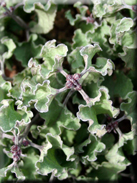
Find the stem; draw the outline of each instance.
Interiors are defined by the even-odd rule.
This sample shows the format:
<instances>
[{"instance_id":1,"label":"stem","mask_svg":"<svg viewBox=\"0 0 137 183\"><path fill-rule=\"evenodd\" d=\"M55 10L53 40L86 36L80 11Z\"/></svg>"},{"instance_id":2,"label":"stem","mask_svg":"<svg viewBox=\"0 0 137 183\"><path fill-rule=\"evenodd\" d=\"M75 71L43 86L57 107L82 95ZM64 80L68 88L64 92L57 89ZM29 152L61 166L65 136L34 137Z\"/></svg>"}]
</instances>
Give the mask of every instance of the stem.
<instances>
[{"instance_id":1,"label":"stem","mask_svg":"<svg viewBox=\"0 0 137 183\"><path fill-rule=\"evenodd\" d=\"M23 134L19 137L21 137L21 139L27 136L28 136L29 131L33 123L37 120L38 120L39 116L39 113L37 113L30 123L27 125L25 129Z\"/></svg>"},{"instance_id":2,"label":"stem","mask_svg":"<svg viewBox=\"0 0 137 183\"><path fill-rule=\"evenodd\" d=\"M54 179L54 175L55 175L54 171L53 171L50 177L49 182L50 183L52 183Z\"/></svg>"},{"instance_id":3,"label":"stem","mask_svg":"<svg viewBox=\"0 0 137 183\"><path fill-rule=\"evenodd\" d=\"M13 137L14 136L7 134L3 133L2 135L2 139L5 138L11 139L12 141Z\"/></svg>"},{"instance_id":4,"label":"stem","mask_svg":"<svg viewBox=\"0 0 137 183\"><path fill-rule=\"evenodd\" d=\"M63 103L64 107L65 106L71 96L74 92L74 90L70 90L65 99Z\"/></svg>"},{"instance_id":5,"label":"stem","mask_svg":"<svg viewBox=\"0 0 137 183\"><path fill-rule=\"evenodd\" d=\"M120 118L112 122L118 121L116 122L119 122L123 121L126 117L126 115L125 115Z\"/></svg>"},{"instance_id":6,"label":"stem","mask_svg":"<svg viewBox=\"0 0 137 183\"><path fill-rule=\"evenodd\" d=\"M120 139L122 136L123 135L120 129L119 128L118 126L116 129L116 130L119 135L119 142L120 140Z\"/></svg>"},{"instance_id":7,"label":"stem","mask_svg":"<svg viewBox=\"0 0 137 183\"><path fill-rule=\"evenodd\" d=\"M39 150L42 150L42 146L36 144L32 142L30 142L30 146L31 146Z\"/></svg>"},{"instance_id":8,"label":"stem","mask_svg":"<svg viewBox=\"0 0 137 183\"><path fill-rule=\"evenodd\" d=\"M66 77L68 74L62 69L60 69L59 72Z\"/></svg>"},{"instance_id":9,"label":"stem","mask_svg":"<svg viewBox=\"0 0 137 183\"><path fill-rule=\"evenodd\" d=\"M60 93L66 90L67 90L66 86L60 89L56 89L56 94Z\"/></svg>"},{"instance_id":10,"label":"stem","mask_svg":"<svg viewBox=\"0 0 137 183\"><path fill-rule=\"evenodd\" d=\"M28 42L29 38L29 30L27 30L25 31L26 35L26 39Z\"/></svg>"},{"instance_id":11,"label":"stem","mask_svg":"<svg viewBox=\"0 0 137 183\"><path fill-rule=\"evenodd\" d=\"M14 11L19 7L23 5L25 3L20 2L22 3L18 3L18 4L14 6Z\"/></svg>"},{"instance_id":12,"label":"stem","mask_svg":"<svg viewBox=\"0 0 137 183\"><path fill-rule=\"evenodd\" d=\"M87 56L86 58L85 58L84 58L85 66L82 72L80 73L81 77L87 72L88 61L85 61L85 59L87 59Z\"/></svg>"},{"instance_id":13,"label":"stem","mask_svg":"<svg viewBox=\"0 0 137 183\"><path fill-rule=\"evenodd\" d=\"M91 100L88 95L84 92L85 91L81 89L80 91L79 89L79 92L82 96L84 100L85 100L87 104L89 104Z\"/></svg>"},{"instance_id":14,"label":"stem","mask_svg":"<svg viewBox=\"0 0 137 183\"><path fill-rule=\"evenodd\" d=\"M4 8L9 16L13 19L22 27L27 30L29 30L29 26L19 17L17 16L6 7L4 7Z\"/></svg>"}]
</instances>

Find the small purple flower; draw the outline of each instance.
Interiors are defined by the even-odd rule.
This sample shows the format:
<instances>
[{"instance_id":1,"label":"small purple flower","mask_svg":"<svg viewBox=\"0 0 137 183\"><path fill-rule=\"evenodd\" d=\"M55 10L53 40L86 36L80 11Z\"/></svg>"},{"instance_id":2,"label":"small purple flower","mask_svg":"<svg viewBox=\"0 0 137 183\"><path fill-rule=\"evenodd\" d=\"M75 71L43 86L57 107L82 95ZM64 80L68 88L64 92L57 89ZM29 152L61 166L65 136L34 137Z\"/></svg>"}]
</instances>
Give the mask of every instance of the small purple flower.
<instances>
[{"instance_id":1,"label":"small purple flower","mask_svg":"<svg viewBox=\"0 0 137 183\"><path fill-rule=\"evenodd\" d=\"M24 139L22 142L23 146L27 146L31 143L29 141Z\"/></svg>"},{"instance_id":2,"label":"small purple flower","mask_svg":"<svg viewBox=\"0 0 137 183\"><path fill-rule=\"evenodd\" d=\"M66 87L69 89L81 90L82 88L78 81L80 78L81 77L80 74L76 73L73 75L67 75L66 78Z\"/></svg>"},{"instance_id":3,"label":"small purple flower","mask_svg":"<svg viewBox=\"0 0 137 183\"><path fill-rule=\"evenodd\" d=\"M19 161L20 159L20 157L22 152L19 146L17 145L13 145L11 148L11 153L14 155L12 157L15 162Z\"/></svg>"},{"instance_id":4,"label":"small purple flower","mask_svg":"<svg viewBox=\"0 0 137 183\"><path fill-rule=\"evenodd\" d=\"M116 121L111 121L113 122L109 123L106 127L107 132L110 133L112 130L116 130L114 129L118 127L118 122Z\"/></svg>"},{"instance_id":5,"label":"small purple flower","mask_svg":"<svg viewBox=\"0 0 137 183\"><path fill-rule=\"evenodd\" d=\"M89 17L86 17L87 24L88 23L89 23L93 24L95 20L94 19L91 13Z\"/></svg>"}]
</instances>

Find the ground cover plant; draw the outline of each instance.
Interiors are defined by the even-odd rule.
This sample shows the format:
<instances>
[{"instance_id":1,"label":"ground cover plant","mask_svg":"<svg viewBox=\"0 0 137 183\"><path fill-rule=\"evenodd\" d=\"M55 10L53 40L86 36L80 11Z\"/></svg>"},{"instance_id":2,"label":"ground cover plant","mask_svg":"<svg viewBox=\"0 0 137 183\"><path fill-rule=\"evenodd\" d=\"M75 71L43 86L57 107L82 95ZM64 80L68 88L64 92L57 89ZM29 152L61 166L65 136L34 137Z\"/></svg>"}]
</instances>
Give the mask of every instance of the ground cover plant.
<instances>
[{"instance_id":1,"label":"ground cover plant","mask_svg":"<svg viewBox=\"0 0 137 183\"><path fill-rule=\"evenodd\" d=\"M137 69L135 61L136 57L135 53L137 48L136 41L136 32L137 6L135 0L107 0L77 1L75 4L65 0L61 2L51 0L47 1L27 0L20 2L16 0L12 1L6 1L0 2L0 111L0 181L30 181L34 180L48 182L64 180L77 181L121 181L124 176L129 177L129 181L134 181L136 179L132 161L137 151L137 118L136 107L137 91L136 73Z\"/></svg>"}]
</instances>

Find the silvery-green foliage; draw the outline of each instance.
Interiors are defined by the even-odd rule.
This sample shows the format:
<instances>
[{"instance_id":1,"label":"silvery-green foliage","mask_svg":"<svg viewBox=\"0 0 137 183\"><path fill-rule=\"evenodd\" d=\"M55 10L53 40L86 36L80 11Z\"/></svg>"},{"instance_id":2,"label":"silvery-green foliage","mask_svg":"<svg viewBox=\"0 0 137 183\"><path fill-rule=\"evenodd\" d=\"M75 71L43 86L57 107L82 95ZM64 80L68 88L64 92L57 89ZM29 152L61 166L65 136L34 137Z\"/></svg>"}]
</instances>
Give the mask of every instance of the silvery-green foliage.
<instances>
[{"instance_id":1,"label":"silvery-green foliage","mask_svg":"<svg viewBox=\"0 0 137 183\"><path fill-rule=\"evenodd\" d=\"M136 106L137 92L133 90L136 86L134 57L136 49L136 28L135 21L136 17L134 2L127 5L124 1L95 1L88 5L84 5L79 1L72 6L77 10L77 14L73 17L70 10L66 12L66 16L71 26L75 26L75 31L71 43L63 42L59 44L57 39L46 40L45 35L49 33L53 29L58 10L61 5L55 4L52 0L48 1L33 1L29 0L19 4L15 1L10 1L2 2L0 8L1 13L0 18L0 37L1 41L0 50L0 144L0 154L1 158L0 167L0 180L43 180L48 181L54 178L61 180L69 178L86 181L95 180L118 180L120 172L126 169L131 163L125 154L134 155L136 148L134 134L135 136L137 115L135 110ZM23 68L21 72L16 73L12 79L7 77L4 68L12 69L15 60L20 62ZM131 127L127 132L123 131L119 126L120 122L127 120ZM123 69L117 68L117 62L123 61ZM124 9L130 16L126 17L121 13ZM70 69L64 68L64 63L66 59ZM119 99L119 104L115 104L116 97ZM128 75L123 71L129 71ZM24 39L20 38L23 33ZM28 20L24 19L28 15ZM18 33L14 34L17 29ZM18 11L19 7L22 11Z\"/></svg>"}]
</instances>

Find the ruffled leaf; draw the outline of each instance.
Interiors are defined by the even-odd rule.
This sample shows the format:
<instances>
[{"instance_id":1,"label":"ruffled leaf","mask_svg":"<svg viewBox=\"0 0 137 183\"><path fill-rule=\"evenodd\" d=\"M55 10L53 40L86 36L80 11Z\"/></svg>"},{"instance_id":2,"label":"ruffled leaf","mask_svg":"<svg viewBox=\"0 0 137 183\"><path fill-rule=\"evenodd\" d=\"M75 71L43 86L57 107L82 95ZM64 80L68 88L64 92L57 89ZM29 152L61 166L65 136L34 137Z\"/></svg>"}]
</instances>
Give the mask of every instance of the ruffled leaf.
<instances>
[{"instance_id":1,"label":"ruffled leaf","mask_svg":"<svg viewBox=\"0 0 137 183\"><path fill-rule=\"evenodd\" d=\"M17 60L21 61L22 64L25 68L28 64L28 60L29 61L31 57L36 58L40 56L40 52L41 52L42 45L38 45L38 46L34 43L38 37L36 34L32 34L29 38L29 39L26 43L26 41L19 44L17 48L14 50L14 54L15 54Z\"/></svg>"},{"instance_id":2,"label":"ruffled leaf","mask_svg":"<svg viewBox=\"0 0 137 183\"><path fill-rule=\"evenodd\" d=\"M113 98L116 96L120 96L121 98L125 98L128 92L131 92L133 89L133 85L130 79L125 75L121 72L117 72L119 71L115 72L114 76L109 76L111 77L106 76L104 82L103 80L102 85L106 86L109 90L109 93L112 99Z\"/></svg>"},{"instance_id":3,"label":"ruffled leaf","mask_svg":"<svg viewBox=\"0 0 137 183\"><path fill-rule=\"evenodd\" d=\"M45 34L49 32L53 27L53 25L56 13L56 7L55 5L51 5L48 9L45 10L45 6L44 8L43 5L39 3L35 4L35 10L33 10L37 13L38 19L38 23L33 27L30 29L31 31L32 32L40 34Z\"/></svg>"},{"instance_id":4,"label":"ruffled leaf","mask_svg":"<svg viewBox=\"0 0 137 183\"><path fill-rule=\"evenodd\" d=\"M68 177L68 173L67 170L69 170L71 168L76 168L76 162L74 161L75 159L74 153L74 149L73 147L71 148L68 147L63 144L62 141L59 136L52 136L51 134L47 134L46 137L48 141L48 143L50 143L52 148L48 149L46 154L45 155L43 159L43 161L38 161L36 165L37 167L37 171L39 174L46 175L52 172L54 173L52 174L60 179L64 179Z\"/></svg>"},{"instance_id":5,"label":"ruffled leaf","mask_svg":"<svg viewBox=\"0 0 137 183\"><path fill-rule=\"evenodd\" d=\"M14 49L15 51L16 46L13 40L7 37L3 37L1 40L1 43L5 45L8 49L8 51L3 54L2 56L4 59L8 59L13 55Z\"/></svg>"},{"instance_id":6,"label":"ruffled leaf","mask_svg":"<svg viewBox=\"0 0 137 183\"><path fill-rule=\"evenodd\" d=\"M79 129L80 128L79 119L78 119L68 110L55 99L54 99L50 105L49 107L49 111L46 113L40 114L42 118L46 120L46 129L48 129L50 133L54 134L52 135L57 135L61 133L61 132L60 128L62 127L70 130L74 130L74 131ZM43 132L45 131L41 132L41 133L45 133Z\"/></svg>"}]
</instances>

